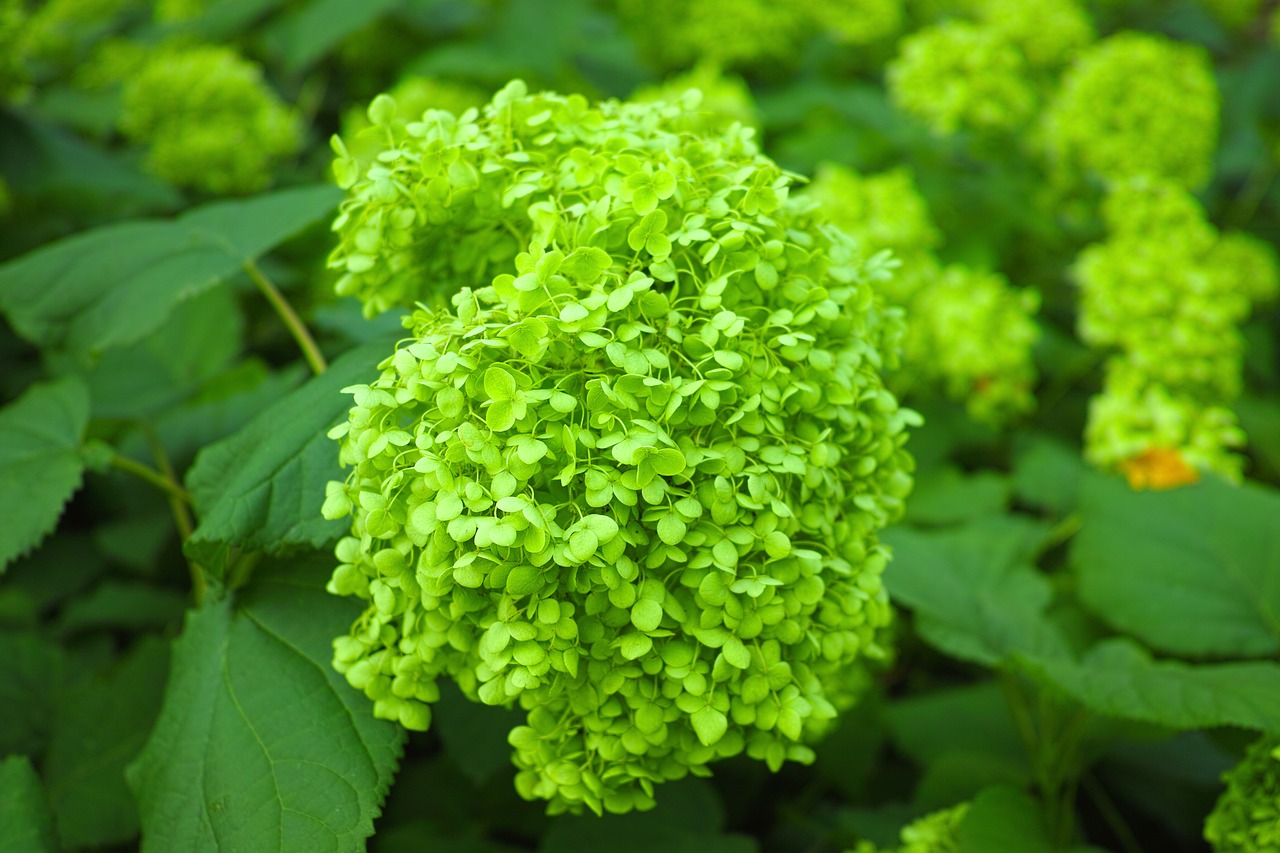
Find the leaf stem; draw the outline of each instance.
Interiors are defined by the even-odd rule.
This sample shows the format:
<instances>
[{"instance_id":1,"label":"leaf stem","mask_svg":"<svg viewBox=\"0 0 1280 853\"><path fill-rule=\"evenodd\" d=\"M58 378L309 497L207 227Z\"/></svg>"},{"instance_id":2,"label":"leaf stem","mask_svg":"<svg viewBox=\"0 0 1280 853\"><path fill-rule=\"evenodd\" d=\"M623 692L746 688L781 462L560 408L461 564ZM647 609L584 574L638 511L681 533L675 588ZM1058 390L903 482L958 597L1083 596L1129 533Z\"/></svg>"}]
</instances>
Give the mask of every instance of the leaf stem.
<instances>
[{"instance_id":1,"label":"leaf stem","mask_svg":"<svg viewBox=\"0 0 1280 853\"><path fill-rule=\"evenodd\" d=\"M170 477L130 458L117 453L112 456L111 463L112 467L138 477L165 492L172 500L176 501L185 508L191 501L190 495Z\"/></svg>"},{"instance_id":2,"label":"leaf stem","mask_svg":"<svg viewBox=\"0 0 1280 853\"><path fill-rule=\"evenodd\" d=\"M148 425L143 425L142 429L155 460L158 471L173 486L181 490L178 479L163 443ZM174 521L183 542L190 538L195 526L190 510L191 500L189 494L182 490L187 497L186 501L180 501L171 495L169 502ZM194 561L187 559L192 585L193 600L197 606L202 605L207 589L207 583L203 567Z\"/></svg>"},{"instance_id":3,"label":"leaf stem","mask_svg":"<svg viewBox=\"0 0 1280 853\"><path fill-rule=\"evenodd\" d=\"M317 344L304 323L280 291L265 275L253 260L249 260L244 263L244 269L272 305L287 327L301 350L304 357L314 374L319 375L327 370L328 365Z\"/></svg>"},{"instance_id":4,"label":"leaf stem","mask_svg":"<svg viewBox=\"0 0 1280 853\"><path fill-rule=\"evenodd\" d=\"M1080 785L1093 801L1103 819L1110 828L1126 853L1146 853L1110 797L1092 774L1086 773L1081 778Z\"/></svg>"}]
</instances>

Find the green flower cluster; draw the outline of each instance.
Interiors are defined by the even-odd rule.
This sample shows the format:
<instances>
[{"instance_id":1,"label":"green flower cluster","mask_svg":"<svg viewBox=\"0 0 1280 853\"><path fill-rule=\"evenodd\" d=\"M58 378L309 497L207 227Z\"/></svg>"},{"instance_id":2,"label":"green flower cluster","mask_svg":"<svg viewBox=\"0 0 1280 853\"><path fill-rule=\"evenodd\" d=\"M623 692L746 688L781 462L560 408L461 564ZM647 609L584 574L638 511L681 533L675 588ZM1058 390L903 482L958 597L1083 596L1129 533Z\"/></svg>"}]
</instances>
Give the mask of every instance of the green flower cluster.
<instances>
[{"instance_id":1,"label":"green flower cluster","mask_svg":"<svg viewBox=\"0 0 1280 853\"><path fill-rule=\"evenodd\" d=\"M1263 737L1253 743L1240 763L1223 776L1227 787L1204 824L1204 836L1216 853L1277 853L1280 849L1280 743L1273 737Z\"/></svg>"},{"instance_id":2,"label":"green flower cluster","mask_svg":"<svg viewBox=\"0 0 1280 853\"><path fill-rule=\"evenodd\" d=\"M216 46L160 48L148 54L146 61L124 81L123 106L119 127L128 139L148 146L148 168L158 176L175 184L220 194L251 192L269 184L273 165L298 150L301 140L296 118L264 81L259 67L228 47Z\"/></svg>"},{"instance_id":3,"label":"green flower cluster","mask_svg":"<svg viewBox=\"0 0 1280 853\"><path fill-rule=\"evenodd\" d=\"M654 786L744 751L772 767L813 756L804 741L819 732L865 681L864 662L880 658L891 609L880 577L889 557L876 532L899 515L913 479L904 441L919 416L900 407L881 379L902 332L899 312L882 307L871 279L886 274L883 264L863 264L850 237L818 220L811 204L790 194L792 178L760 153L746 130L693 134L679 104L589 104L579 96L531 95L516 81L493 98L481 119L430 113L383 165L391 175L405 157L416 175L450 183L424 197L422 184L388 179L379 202L427 200L412 228L459 233L442 201L498 197L486 225L525 242L487 287L461 289L448 309L419 309L406 322L412 333L371 384L354 387L350 418L333 431L351 475L328 486L327 517L354 516L328 589L370 602L348 636L335 640L335 667L374 701L374 714L425 729L440 677L451 677L473 701L525 708L528 722L510 733L522 796L550 800L550 811L624 811L653 805ZM363 183L339 218L369 214ZM480 155L473 172L462 151Z\"/></svg>"},{"instance_id":4,"label":"green flower cluster","mask_svg":"<svg viewBox=\"0 0 1280 853\"><path fill-rule=\"evenodd\" d=\"M904 0L797 0L795 6L807 15L815 28L836 42L845 45L864 46L883 42L899 34L905 24L906 12Z\"/></svg>"},{"instance_id":5,"label":"green flower cluster","mask_svg":"<svg viewBox=\"0 0 1280 853\"><path fill-rule=\"evenodd\" d=\"M754 130L758 137L761 131L760 118L752 93L743 79L735 75L727 75L712 63L702 62L687 72L669 78L659 85L640 87L630 99L637 102L681 102L693 89L700 93L700 100L689 108L689 112L696 114L699 120L690 122L689 130L713 133L726 130L735 122Z\"/></svg>"},{"instance_id":6,"label":"green flower cluster","mask_svg":"<svg viewBox=\"0 0 1280 853\"><path fill-rule=\"evenodd\" d=\"M1226 26L1235 29L1243 29L1256 20L1263 9L1263 0L1200 0L1201 5Z\"/></svg>"},{"instance_id":7,"label":"green flower cluster","mask_svg":"<svg viewBox=\"0 0 1280 853\"><path fill-rule=\"evenodd\" d=\"M969 810L969 802L964 803L928 814L909 824L900 831L901 846L885 850L880 849L870 842L862 842L852 853L961 853L958 830Z\"/></svg>"},{"instance_id":8,"label":"green flower cluster","mask_svg":"<svg viewBox=\"0 0 1280 853\"><path fill-rule=\"evenodd\" d=\"M1040 301L1037 292L1013 288L1001 275L956 265L942 266L932 252L941 238L909 173L901 169L870 177L861 176L844 167L827 164L821 167L807 194L819 202L826 218L852 235L868 252L892 251L901 266L892 279L881 284L888 301L905 309L909 324L903 359L909 372L944 387L951 397L964 402L971 416L980 421L997 424L1033 408L1036 371L1031 352L1040 336L1035 317Z\"/></svg>"},{"instance_id":9,"label":"green flower cluster","mask_svg":"<svg viewBox=\"0 0 1280 853\"><path fill-rule=\"evenodd\" d=\"M1149 33L1123 32L1104 39L1085 51L1065 75L1059 93L1045 113L1044 138L1052 162L1067 172L1082 171L1112 182L1146 175L1163 178L1195 190L1210 179L1219 123L1219 97L1209 56L1203 48Z\"/></svg>"},{"instance_id":10,"label":"green flower cluster","mask_svg":"<svg viewBox=\"0 0 1280 853\"><path fill-rule=\"evenodd\" d=\"M352 108L343 117L341 135L351 158L355 160L360 170L367 170L395 138L404 138L408 124L421 120L426 110L443 110L459 116L469 109L483 105L488 99L488 94L473 86L422 76L407 76L387 93L394 100L395 110L386 128L373 125L366 109Z\"/></svg>"},{"instance_id":11,"label":"green flower cluster","mask_svg":"<svg viewBox=\"0 0 1280 853\"><path fill-rule=\"evenodd\" d=\"M1037 71L1057 71L1070 62L1096 38L1093 22L1078 0L1039 0L1033 4L1021 0L974 0L974 12L983 26L995 32L1018 49L1029 67Z\"/></svg>"},{"instance_id":12,"label":"green flower cluster","mask_svg":"<svg viewBox=\"0 0 1280 853\"><path fill-rule=\"evenodd\" d=\"M595 204L594 219L605 223L615 203L611 198L653 209L673 196L679 176L647 165L621 174L611 163L611 148L664 150L672 146L673 131L692 132L708 126L696 90L683 98L677 108L608 103L592 110L583 96L571 96L563 109L559 98L544 102L517 81L498 93L482 110L469 110L459 115L437 109L423 114L420 121L401 124L396 99L382 94L369 107L369 120L383 131L384 151L372 167L362 168L343 139L334 138L338 184L350 190L334 226L340 241L329 257L329 267L343 272L336 285L337 293L359 297L368 316L449 295L509 267L532 240L576 241L576 220L565 221L558 212ZM582 120L543 127L554 112L567 110ZM693 218L678 235L687 244L704 231ZM603 176L611 176L610 199L601 198Z\"/></svg>"},{"instance_id":13,"label":"green flower cluster","mask_svg":"<svg viewBox=\"0 0 1280 853\"><path fill-rule=\"evenodd\" d=\"M721 67L767 66L798 61L806 41L820 33L841 44L863 46L890 39L901 30L905 16L903 0L801 0L791 3L772 3L767 0L617 0L618 17L648 61L661 68L683 68L704 60Z\"/></svg>"},{"instance_id":14,"label":"green flower cluster","mask_svg":"<svg viewBox=\"0 0 1280 853\"><path fill-rule=\"evenodd\" d=\"M1154 451L1176 452L1190 469L1214 470L1229 476L1238 475L1240 460L1228 451L1244 440L1227 406L1240 391L1243 343L1238 326L1248 315L1254 301L1272 298L1277 290L1276 259L1267 243L1244 234L1221 235L1206 221L1194 197L1171 181L1135 180L1114 186L1103 207L1110 235L1106 241L1086 248L1074 268L1081 288L1080 337L1088 344L1116 349L1120 353L1109 362L1104 392L1091 406L1085 454L1102 467L1121 467Z\"/></svg>"},{"instance_id":15,"label":"green flower cluster","mask_svg":"<svg viewBox=\"0 0 1280 853\"><path fill-rule=\"evenodd\" d=\"M886 69L889 93L899 108L923 121L937 133L950 134L964 128L982 132L1009 131L1025 125L1037 109L1037 95L1020 50L993 29L958 19L922 28L901 41L898 54Z\"/></svg>"}]
</instances>

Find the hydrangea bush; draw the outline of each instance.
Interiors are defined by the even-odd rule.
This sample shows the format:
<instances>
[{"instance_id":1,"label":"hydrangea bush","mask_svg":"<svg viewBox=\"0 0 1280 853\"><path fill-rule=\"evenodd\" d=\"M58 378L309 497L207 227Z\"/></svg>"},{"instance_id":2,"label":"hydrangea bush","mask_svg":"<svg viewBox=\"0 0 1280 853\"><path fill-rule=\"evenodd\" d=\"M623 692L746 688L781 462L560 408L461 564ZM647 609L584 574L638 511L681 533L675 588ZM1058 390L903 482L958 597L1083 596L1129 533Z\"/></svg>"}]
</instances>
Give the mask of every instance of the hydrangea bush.
<instances>
[{"instance_id":1,"label":"hydrangea bush","mask_svg":"<svg viewBox=\"0 0 1280 853\"><path fill-rule=\"evenodd\" d=\"M477 114L428 111L353 188L336 227L359 242L375 216L398 223L406 265L443 240L516 239L523 250L485 288L462 287L449 308L419 309L408 322L409 338L385 363L379 380L349 389L356 405L337 431L350 478L330 485L327 516L353 515L352 535L339 542L331 592L367 599L370 608L335 648L335 666L374 701L374 714L424 730L440 676L452 678L472 700L524 707L528 723L511 731L521 793L561 810L651 808L655 783L706 772L708 762L745 751L773 767L813 758L805 743L852 700L865 661L883 659L889 609L880 577L888 558L875 533L899 515L912 478L903 444L914 417L883 386L901 330L900 314L882 305L873 285L884 265L866 262L851 237L823 223L810 202L791 196L792 178L763 156L740 125L715 134L685 131L696 103L588 104L579 97L529 93L516 81ZM418 187L390 177L394 191L370 192L399 167L421 175ZM369 248L370 265L362 281L385 283L388 263ZM444 180L434 206L415 207L422 184ZM375 122L393 106L384 98L370 109ZM386 305L388 291L369 289L371 304Z\"/></svg>"}]
</instances>

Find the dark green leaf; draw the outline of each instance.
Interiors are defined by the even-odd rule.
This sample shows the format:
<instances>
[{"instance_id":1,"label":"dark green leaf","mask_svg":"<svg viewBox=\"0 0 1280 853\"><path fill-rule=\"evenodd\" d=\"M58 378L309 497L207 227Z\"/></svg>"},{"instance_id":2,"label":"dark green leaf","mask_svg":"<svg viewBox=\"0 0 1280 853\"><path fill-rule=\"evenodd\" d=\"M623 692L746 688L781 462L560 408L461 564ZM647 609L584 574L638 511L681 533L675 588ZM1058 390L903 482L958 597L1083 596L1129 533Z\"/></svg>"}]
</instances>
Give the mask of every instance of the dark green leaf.
<instances>
[{"instance_id":1,"label":"dark green leaf","mask_svg":"<svg viewBox=\"0 0 1280 853\"><path fill-rule=\"evenodd\" d=\"M266 37L277 44L283 55L286 67L293 72L302 71L327 53L347 36L374 22L388 10L399 4L402 0L367 0L354 4L346 0L312 0L271 25Z\"/></svg>"},{"instance_id":2,"label":"dark green leaf","mask_svg":"<svg viewBox=\"0 0 1280 853\"><path fill-rule=\"evenodd\" d=\"M279 551L301 545L317 548L340 536L345 524L326 520L320 515L327 481L341 478L336 444L326 437L326 431L350 409L350 397L339 392L343 387L375 378L378 364L394 349L388 341L376 339L350 351L332 364L328 370L264 410L241 430L200 452L186 479L202 521L186 544L189 554L216 572L223 565L226 549L233 544L248 549Z\"/></svg>"},{"instance_id":3,"label":"dark green leaf","mask_svg":"<svg viewBox=\"0 0 1280 853\"><path fill-rule=\"evenodd\" d=\"M1120 630L1133 634L1154 648L1176 654L1264 656L1280 652L1280 494L1253 484L1232 485L1212 478L1194 486L1159 492L1133 492L1120 479L1092 479L1082 494L1082 528L1071 549L1071 559L1079 578L1081 599L1092 610Z\"/></svg>"},{"instance_id":4,"label":"dark green leaf","mask_svg":"<svg viewBox=\"0 0 1280 853\"><path fill-rule=\"evenodd\" d=\"M597 817L593 815L567 816L557 819L547 832L539 849L540 853L578 853L582 851L607 850L611 853L650 853L657 850L666 853L753 853L757 848L753 840L745 836L722 833L723 811L714 789L704 780L690 779L666 784L661 791L656 808L649 812Z\"/></svg>"},{"instance_id":5,"label":"dark green leaf","mask_svg":"<svg viewBox=\"0 0 1280 853\"><path fill-rule=\"evenodd\" d=\"M39 778L25 756L10 756L0 764L0 849L10 853L52 853L58 849L53 831L52 822L44 791Z\"/></svg>"},{"instance_id":6,"label":"dark green leaf","mask_svg":"<svg viewBox=\"0 0 1280 853\"><path fill-rule=\"evenodd\" d=\"M63 653L61 648L33 634L16 632L0 632L0 708L4 711L0 716L0 754L36 754L41 750L48 731L56 691L60 685L63 671Z\"/></svg>"},{"instance_id":7,"label":"dark green leaf","mask_svg":"<svg viewBox=\"0 0 1280 853\"><path fill-rule=\"evenodd\" d=\"M176 591L138 582L108 580L86 594L68 603L60 615L59 627L63 633L102 629L140 630L163 627L180 621L187 597Z\"/></svg>"},{"instance_id":8,"label":"dark green leaf","mask_svg":"<svg viewBox=\"0 0 1280 853\"><path fill-rule=\"evenodd\" d=\"M368 837L397 763L405 734L399 727L373 718L369 702L330 667L332 637L346 632L354 615L351 604L322 591L324 571L321 565L299 565L261 570L237 607L228 599L210 602L190 614L183 635L175 645L169 685L156 729L127 775L140 803L144 850L355 850Z\"/></svg>"},{"instance_id":9,"label":"dark green leaf","mask_svg":"<svg viewBox=\"0 0 1280 853\"><path fill-rule=\"evenodd\" d=\"M963 527L927 533L901 527L886 532L884 540L894 548L895 557L884 577L893 600L915 611L917 630L926 641L948 655L994 667L1016 652L1055 657L1066 653L1065 641L1043 615L1053 593L1048 582L1031 563L1047 532L1043 525L1018 516L996 516Z\"/></svg>"},{"instance_id":10,"label":"dark green leaf","mask_svg":"<svg viewBox=\"0 0 1280 853\"><path fill-rule=\"evenodd\" d=\"M125 781L124 769L143 745L159 711L168 663L168 645L153 637L144 637L118 665L96 676L58 699L44 769L59 836L67 847L99 846L126 842L138 832L137 807Z\"/></svg>"},{"instance_id":11,"label":"dark green leaf","mask_svg":"<svg viewBox=\"0 0 1280 853\"><path fill-rule=\"evenodd\" d=\"M955 468L946 468L921 480L907 505L907 521L912 524L927 525L942 525L958 523L988 515L1001 514L1007 509L1011 485L1006 477L987 470L973 475L965 475Z\"/></svg>"},{"instance_id":12,"label":"dark green leaf","mask_svg":"<svg viewBox=\"0 0 1280 853\"><path fill-rule=\"evenodd\" d=\"M513 773L510 757L512 751L507 741L507 736L511 729L522 724L523 715L516 711L499 707L483 705L466 699L452 684L441 684L441 699L432 705L432 727L439 735L448 755L463 773L476 785L482 785L501 772Z\"/></svg>"},{"instance_id":13,"label":"dark green leaf","mask_svg":"<svg viewBox=\"0 0 1280 853\"><path fill-rule=\"evenodd\" d=\"M1252 662L1194 665L1177 662L1155 661L1140 647L1128 640L1119 639L1102 642L1079 662L1066 659L1025 661L1032 672L1051 683L1088 708L1100 714L1185 729L1231 725L1257 730L1280 731L1280 664Z\"/></svg>"},{"instance_id":14,"label":"dark green leaf","mask_svg":"<svg viewBox=\"0 0 1280 853\"><path fill-rule=\"evenodd\" d=\"M1026 792L1009 787L1000 786L986 789L975 797L958 828L959 845L962 853L996 853L1002 851L1021 853L1054 853L1056 848L1050 839L1038 805Z\"/></svg>"},{"instance_id":15,"label":"dark green leaf","mask_svg":"<svg viewBox=\"0 0 1280 853\"><path fill-rule=\"evenodd\" d=\"M249 262L332 211L342 194L335 187L319 185L288 189L240 201L217 201L192 210L172 220L145 220L106 226L55 242L0 267L0 309L24 338L41 347L66 349L82 357L134 342L160 326L177 304L227 279Z\"/></svg>"},{"instance_id":16,"label":"dark green leaf","mask_svg":"<svg viewBox=\"0 0 1280 853\"><path fill-rule=\"evenodd\" d=\"M991 681L980 684L910 696L892 703L886 711L886 717L894 742L898 749L921 764L927 765L950 753L985 753L1016 763L1026 764L1025 747L1016 732L1007 702L999 686Z\"/></svg>"},{"instance_id":17,"label":"dark green leaf","mask_svg":"<svg viewBox=\"0 0 1280 853\"><path fill-rule=\"evenodd\" d=\"M78 451L88 419L89 399L83 383L79 379L67 378L55 382L34 386L15 402L0 411L0 533L0 570L35 546L55 527L64 507L81 483L84 465Z\"/></svg>"},{"instance_id":18,"label":"dark green leaf","mask_svg":"<svg viewBox=\"0 0 1280 853\"><path fill-rule=\"evenodd\" d=\"M1020 446L1015 462L1013 476L1015 492L1020 500L1062 515L1075 509L1082 481L1088 474L1079 451L1042 436L1038 436Z\"/></svg>"}]
</instances>

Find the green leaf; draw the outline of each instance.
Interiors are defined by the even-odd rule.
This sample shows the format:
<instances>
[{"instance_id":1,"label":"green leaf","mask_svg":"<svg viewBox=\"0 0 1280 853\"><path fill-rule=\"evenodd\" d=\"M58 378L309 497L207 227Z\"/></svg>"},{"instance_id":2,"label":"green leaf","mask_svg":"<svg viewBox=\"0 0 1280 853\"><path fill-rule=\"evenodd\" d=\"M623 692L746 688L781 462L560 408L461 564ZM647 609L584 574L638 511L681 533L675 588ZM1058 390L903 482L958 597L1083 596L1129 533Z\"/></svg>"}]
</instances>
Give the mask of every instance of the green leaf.
<instances>
[{"instance_id":1,"label":"green leaf","mask_svg":"<svg viewBox=\"0 0 1280 853\"><path fill-rule=\"evenodd\" d=\"M716 791L705 779L686 778L682 780L664 783L657 798L657 805L652 811L623 814L587 815L563 815L551 821L538 853L584 853L588 851L607 851L611 853L753 853L759 849L756 842L748 836L724 833L724 808Z\"/></svg>"},{"instance_id":2,"label":"green leaf","mask_svg":"<svg viewBox=\"0 0 1280 853\"><path fill-rule=\"evenodd\" d=\"M514 377L506 370L495 365L488 368L484 375L484 386L487 395L494 401L509 401L515 398L517 389Z\"/></svg>"},{"instance_id":3,"label":"green leaf","mask_svg":"<svg viewBox=\"0 0 1280 853\"><path fill-rule=\"evenodd\" d=\"M264 37L281 52L287 70L294 74L303 71L327 54L349 35L373 23L398 4L401 0L368 0L354 5L345 0L311 0L273 23Z\"/></svg>"},{"instance_id":4,"label":"green leaf","mask_svg":"<svg viewBox=\"0 0 1280 853\"><path fill-rule=\"evenodd\" d=\"M1015 492L1022 501L1064 515L1075 509L1083 482L1095 476L1085 465L1078 450L1070 448L1044 436L1037 435L1028 441L1018 451L1014 467L1013 483Z\"/></svg>"},{"instance_id":5,"label":"green leaf","mask_svg":"<svg viewBox=\"0 0 1280 853\"><path fill-rule=\"evenodd\" d=\"M186 604L187 596L174 590L134 581L107 580L87 593L69 602L61 612L58 627L63 634L102 629L123 629L135 631L158 628L179 623Z\"/></svg>"},{"instance_id":6,"label":"green leaf","mask_svg":"<svg viewBox=\"0 0 1280 853\"><path fill-rule=\"evenodd\" d=\"M79 379L65 378L55 382L32 386L15 402L0 411L0 537L0 572L13 560L31 550L55 527L65 505L80 486L85 465L78 451L88 420L89 398L83 383Z\"/></svg>"},{"instance_id":7,"label":"green leaf","mask_svg":"<svg viewBox=\"0 0 1280 853\"><path fill-rule=\"evenodd\" d=\"M1050 838L1038 805L1026 791L1000 786L983 790L973 800L957 829L960 853L992 853L996 851L1016 851L1020 853L1053 853L1057 848Z\"/></svg>"},{"instance_id":8,"label":"green leaf","mask_svg":"<svg viewBox=\"0 0 1280 853\"><path fill-rule=\"evenodd\" d=\"M446 752L463 773L476 785L483 785L500 774L514 774L510 759L511 750L507 738L509 731L524 722L522 713L516 710L477 703L466 699L452 682L441 680L441 699L432 705L432 727L439 735Z\"/></svg>"},{"instance_id":9,"label":"green leaf","mask_svg":"<svg viewBox=\"0 0 1280 853\"><path fill-rule=\"evenodd\" d=\"M136 835L139 828L136 805L125 781L124 769L144 744L160 709L168 665L168 645L157 638L144 636L118 665L60 697L54 715L49 747L43 766L59 836L66 847L102 846L126 842Z\"/></svg>"},{"instance_id":10,"label":"green leaf","mask_svg":"<svg viewBox=\"0 0 1280 853\"><path fill-rule=\"evenodd\" d=\"M10 756L0 763L0 849L10 853L54 853L58 848L54 835L51 816L40 780L26 756Z\"/></svg>"},{"instance_id":11,"label":"green leaf","mask_svg":"<svg viewBox=\"0 0 1280 853\"><path fill-rule=\"evenodd\" d=\"M292 565L261 569L238 607L229 599L209 602L189 615L183 635L175 642L170 679L159 720L139 759L128 770L129 783L137 795L142 825L144 851L261 849L267 838L273 850L360 850L391 782L404 737L402 728L373 718L368 700L350 687L330 665L332 638L346 632L354 615L351 603L323 592L323 566Z\"/></svg>"},{"instance_id":12,"label":"green leaf","mask_svg":"<svg viewBox=\"0 0 1280 853\"><path fill-rule=\"evenodd\" d=\"M214 202L187 212L172 220L144 220L106 226L52 243L0 267L0 307L20 335L39 347L66 349L81 358L138 340L163 324L176 305L228 279L249 262L328 214L341 198L341 191L331 186L310 186L278 191L244 200Z\"/></svg>"},{"instance_id":13,"label":"green leaf","mask_svg":"<svg viewBox=\"0 0 1280 853\"><path fill-rule=\"evenodd\" d=\"M1157 649L1179 655L1270 656L1280 652L1280 493L1248 483L1235 486L1212 478L1191 487L1159 492L1134 492L1118 479L1096 479L1085 486L1081 504L1082 526L1069 555L1079 578L1081 601L1110 624Z\"/></svg>"},{"instance_id":14,"label":"green leaf","mask_svg":"<svg viewBox=\"0 0 1280 853\"><path fill-rule=\"evenodd\" d=\"M64 658L62 648L32 633L20 632L0 632L0 708L5 710L0 716L0 754L18 753L35 754L41 750L49 729L56 691L61 686Z\"/></svg>"},{"instance_id":15,"label":"green leaf","mask_svg":"<svg viewBox=\"0 0 1280 853\"><path fill-rule=\"evenodd\" d=\"M1035 569L1032 561L1047 531L1044 525L1019 516L994 516L963 527L928 533L901 527L886 532L883 539L893 547L895 556L884 578L894 601L915 611L917 630L926 641L943 652L963 660L996 667L1015 653L1030 653L1051 658L1067 654L1065 640L1043 615L1053 595L1049 582Z\"/></svg>"},{"instance_id":16,"label":"green leaf","mask_svg":"<svg viewBox=\"0 0 1280 853\"><path fill-rule=\"evenodd\" d=\"M1011 485L1007 478L995 472L985 471L966 476L957 469L949 467L927 478L922 478L907 504L907 521L912 524L925 525L945 525L963 522L989 515L999 515L1007 510Z\"/></svg>"},{"instance_id":17,"label":"green leaf","mask_svg":"<svg viewBox=\"0 0 1280 853\"><path fill-rule=\"evenodd\" d=\"M1026 769L1026 748L1018 735L1005 697L997 684L989 682L908 696L891 704L884 714L897 749L923 765L929 765L950 754L988 754Z\"/></svg>"},{"instance_id":18,"label":"green leaf","mask_svg":"<svg viewBox=\"0 0 1280 853\"><path fill-rule=\"evenodd\" d=\"M1280 664L1252 662L1194 665L1177 662L1154 661L1142 648L1124 638L1101 642L1080 661L1033 659L1023 661L1034 674L1056 686L1086 707L1104 715L1158 724L1177 729L1190 729L1229 725L1264 731L1280 731Z\"/></svg>"},{"instance_id":19,"label":"green leaf","mask_svg":"<svg viewBox=\"0 0 1280 853\"><path fill-rule=\"evenodd\" d=\"M704 746L711 746L718 742L727 730L727 719L725 714L710 706L705 706L691 714L691 722L699 739Z\"/></svg>"},{"instance_id":20,"label":"green leaf","mask_svg":"<svg viewBox=\"0 0 1280 853\"><path fill-rule=\"evenodd\" d=\"M187 553L215 574L223 569L227 550L232 544L246 549L278 551L295 546L319 548L340 536L346 525L341 521L329 521L320 516L327 481L341 479L336 445L326 435L326 430L349 411L351 400L339 391L344 387L370 379L392 346L387 340L373 340L345 353L324 372L267 408L238 432L200 451L186 477L201 522L186 543Z\"/></svg>"}]
</instances>

